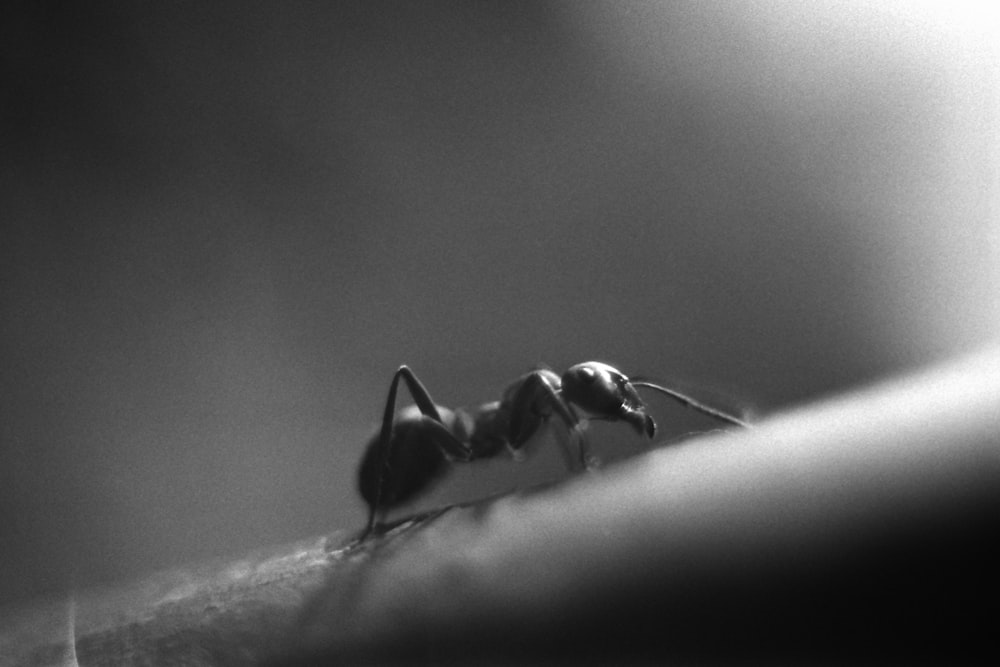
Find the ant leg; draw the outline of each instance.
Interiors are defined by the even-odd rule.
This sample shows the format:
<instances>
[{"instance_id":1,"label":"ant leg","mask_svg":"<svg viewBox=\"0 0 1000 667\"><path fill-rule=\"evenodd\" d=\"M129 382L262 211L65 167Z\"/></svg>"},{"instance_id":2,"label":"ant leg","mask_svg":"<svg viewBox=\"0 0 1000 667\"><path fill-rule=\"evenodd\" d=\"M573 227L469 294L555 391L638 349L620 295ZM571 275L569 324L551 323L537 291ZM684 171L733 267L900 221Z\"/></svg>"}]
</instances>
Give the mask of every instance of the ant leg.
<instances>
[{"instance_id":1,"label":"ant leg","mask_svg":"<svg viewBox=\"0 0 1000 667\"><path fill-rule=\"evenodd\" d=\"M545 371L536 371L527 375L515 391L510 402L510 442L515 449L520 447L536 432L542 421L536 410L539 405L548 405L565 423L570 432L570 439L575 440L581 467L588 470L593 468L585 438L580 426L580 420L571 407L560 395L558 390L552 381L546 377ZM573 451L564 444L564 452L567 457L567 465L572 469Z\"/></svg>"},{"instance_id":2,"label":"ant leg","mask_svg":"<svg viewBox=\"0 0 1000 667\"><path fill-rule=\"evenodd\" d=\"M456 438L444 423L440 413L427 390L407 365L403 365L396 371L391 382L383 415L382 424L378 440L378 471L375 498L371 505L365 530L361 537L362 541L370 535L376 524L376 519L382 512L381 502L384 479L387 472L396 411L395 407L399 381L402 378L421 413L427 420L429 429L433 431L435 442L452 457L461 460L469 460L472 456L467 446Z\"/></svg>"},{"instance_id":3,"label":"ant leg","mask_svg":"<svg viewBox=\"0 0 1000 667\"><path fill-rule=\"evenodd\" d=\"M576 441L578 451L580 459L580 465L582 469L589 472L593 472L600 467L600 460L591 454L587 443L585 434L578 419L576 424L569 428L570 432L570 438ZM567 404L567 408L572 412L572 407Z\"/></svg>"},{"instance_id":4,"label":"ant leg","mask_svg":"<svg viewBox=\"0 0 1000 667\"><path fill-rule=\"evenodd\" d=\"M652 382L634 378L630 380L631 384L637 387L646 387L660 392L686 406L711 417L745 428L752 429L751 424L741 419L722 411L702 403L682 393Z\"/></svg>"},{"instance_id":5,"label":"ant leg","mask_svg":"<svg viewBox=\"0 0 1000 667\"><path fill-rule=\"evenodd\" d=\"M472 453L468 445L457 438L445 423L438 406L432 399L428 391L408 366L404 365L399 368L394 376L383 417L382 429L380 439L386 438L387 431L390 435L395 416L395 396L399 378L404 380L410 393L422 415L426 418L428 431L438 445L451 457L463 461L471 460Z\"/></svg>"}]
</instances>

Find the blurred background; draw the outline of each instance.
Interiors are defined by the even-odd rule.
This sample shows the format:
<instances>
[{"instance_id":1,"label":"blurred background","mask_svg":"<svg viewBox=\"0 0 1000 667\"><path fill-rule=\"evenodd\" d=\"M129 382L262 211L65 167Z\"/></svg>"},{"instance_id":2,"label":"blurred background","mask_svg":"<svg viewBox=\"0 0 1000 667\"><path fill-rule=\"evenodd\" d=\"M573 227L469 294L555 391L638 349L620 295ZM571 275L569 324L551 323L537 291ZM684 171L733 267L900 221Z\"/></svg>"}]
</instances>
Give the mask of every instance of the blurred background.
<instances>
[{"instance_id":1,"label":"blurred background","mask_svg":"<svg viewBox=\"0 0 1000 667\"><path fill-rule=\"evenodd\" d=\"M0 606L144 574L364 524L364 508L355 491L355 466L379 418L393 370L407 362L444 406L497 399L508 382L543 361L557 369L595 358L767 413L977 347L1000 334L1000 273L997 18L987 3L473 2L19 3L0 23ZM486 464L461 470L427 503L474 497L566 473L548 435L537 442L539 465ZM715 425L651 397L666 438ZM605 459L642 448L627 432ZM598 424L592 430L617 435L621 426Z\"/></svg>"}]
</instances>

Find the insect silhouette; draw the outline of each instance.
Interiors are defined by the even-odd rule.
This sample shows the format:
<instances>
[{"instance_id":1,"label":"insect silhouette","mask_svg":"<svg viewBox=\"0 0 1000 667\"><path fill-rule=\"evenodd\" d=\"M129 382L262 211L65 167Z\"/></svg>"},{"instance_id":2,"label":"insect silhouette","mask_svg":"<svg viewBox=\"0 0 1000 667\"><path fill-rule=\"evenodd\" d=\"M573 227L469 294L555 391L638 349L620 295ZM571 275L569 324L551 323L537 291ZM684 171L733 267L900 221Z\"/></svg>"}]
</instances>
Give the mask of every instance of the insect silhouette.
<instances>
[{"instance_id":1,"label":"insect silhouette","mask_svg":"<svg viewBox=\"0 0 1000 667\"><path fill-rule=\"evenodd\" d=\"M523 447L551 417L559 418L569 430L568 442L562 442L569 468L591 469L595 465L588 450L577 409L581 410L591 419L626 422L642 437L652 439L657 427L637 389L649 388L704 414L733 425L749 427L747 422L652 381L629 377L606 363L592 361L573 365L560 376L550 369L537 369L519 377L506 388L500 400L452 410L435 404L426 388L405 364L393 374L380 429L368 444L359 469L359 491L369 507L368 524L360 539L368 538L381 514L418 496L448 471L450 465L494 457L507 451L516 461L524 458ZM396 412L396 400L400 379L406 384L415 404Z\"/></svg>"}]
</instances>

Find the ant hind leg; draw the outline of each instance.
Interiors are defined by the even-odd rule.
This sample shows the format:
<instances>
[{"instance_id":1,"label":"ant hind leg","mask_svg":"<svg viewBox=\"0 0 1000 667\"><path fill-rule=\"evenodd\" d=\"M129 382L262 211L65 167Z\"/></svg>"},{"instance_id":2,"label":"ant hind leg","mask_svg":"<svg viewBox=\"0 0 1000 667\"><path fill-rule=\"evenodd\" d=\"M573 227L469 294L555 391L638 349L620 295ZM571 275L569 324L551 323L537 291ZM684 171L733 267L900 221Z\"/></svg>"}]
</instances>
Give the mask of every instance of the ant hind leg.
<instances>
[{"instance_id":1,"label":"ant hind leg","mask_svg":"<svg viewBox=\"0 0 1000 667\"><path fill-rule=\"evenodd\" d=\"M382 424L377 442L378 452L378 467L375 496L370 506L368 521L360 539L365 541L374 530L379 518L384 518L384 509L382 505L384 480L390 457L390 448L392 444L393 429L396 411L396 399L400 379L404 380L411 395L423 415L443 426L443 421L437 407L427 390L408 366L402 365L395 373L391 382L383 414ZM457 447L462 448L460 442Z\"/></svg>"},{"instance_id":2,"label":"ant hind leg","mask_svg":"<svg viewBox=\"0 0 1000 667\"><path fill-rule=\"evenodd\" d=\"M431 441L435 447L453 460L467 461L472 458L468 445L457 438L440 414L445 408L438 408L427 389L407 366L400 366L392 378L382 417L382 426L374 446L375 464L371 470L369 479L374 482L374 491L365 497L370 501L367 524L360 539L365 540L374 530L379 521L385 519L386 501L390 503L402 492L397 481L393 483L395 488L386 493L386 479L390 473L394 447L405 446L413 434L412 429L400 441L400 434L396 433L396 396L398 392L400 378L404 381L423 418L420 429L421 441ZM414 440L411 445L418 444ZM411 488L407 493L413 493Z\"/></svg>"}]
</instances>

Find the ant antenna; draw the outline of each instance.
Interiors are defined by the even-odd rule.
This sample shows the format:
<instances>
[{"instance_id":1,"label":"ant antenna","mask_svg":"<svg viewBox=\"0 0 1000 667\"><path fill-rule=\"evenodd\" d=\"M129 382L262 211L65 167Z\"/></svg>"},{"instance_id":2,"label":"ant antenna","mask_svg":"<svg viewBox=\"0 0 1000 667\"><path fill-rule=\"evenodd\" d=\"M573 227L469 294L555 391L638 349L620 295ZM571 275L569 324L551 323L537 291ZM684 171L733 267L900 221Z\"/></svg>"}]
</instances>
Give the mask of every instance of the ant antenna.
<instances>
[{"instance_id":1,"label":"ant antenna","mask_svg":"<svg viewBox=\"0 0 1000 667\"><path fill-rule=\"evenodd\" d=\"M753 429L752 425L748 422L698 401L682 393L646 380L631 378L630 381L632 385L656 390L686 406L711 417L748 429Z\"/></svg>"}]
</instances>

